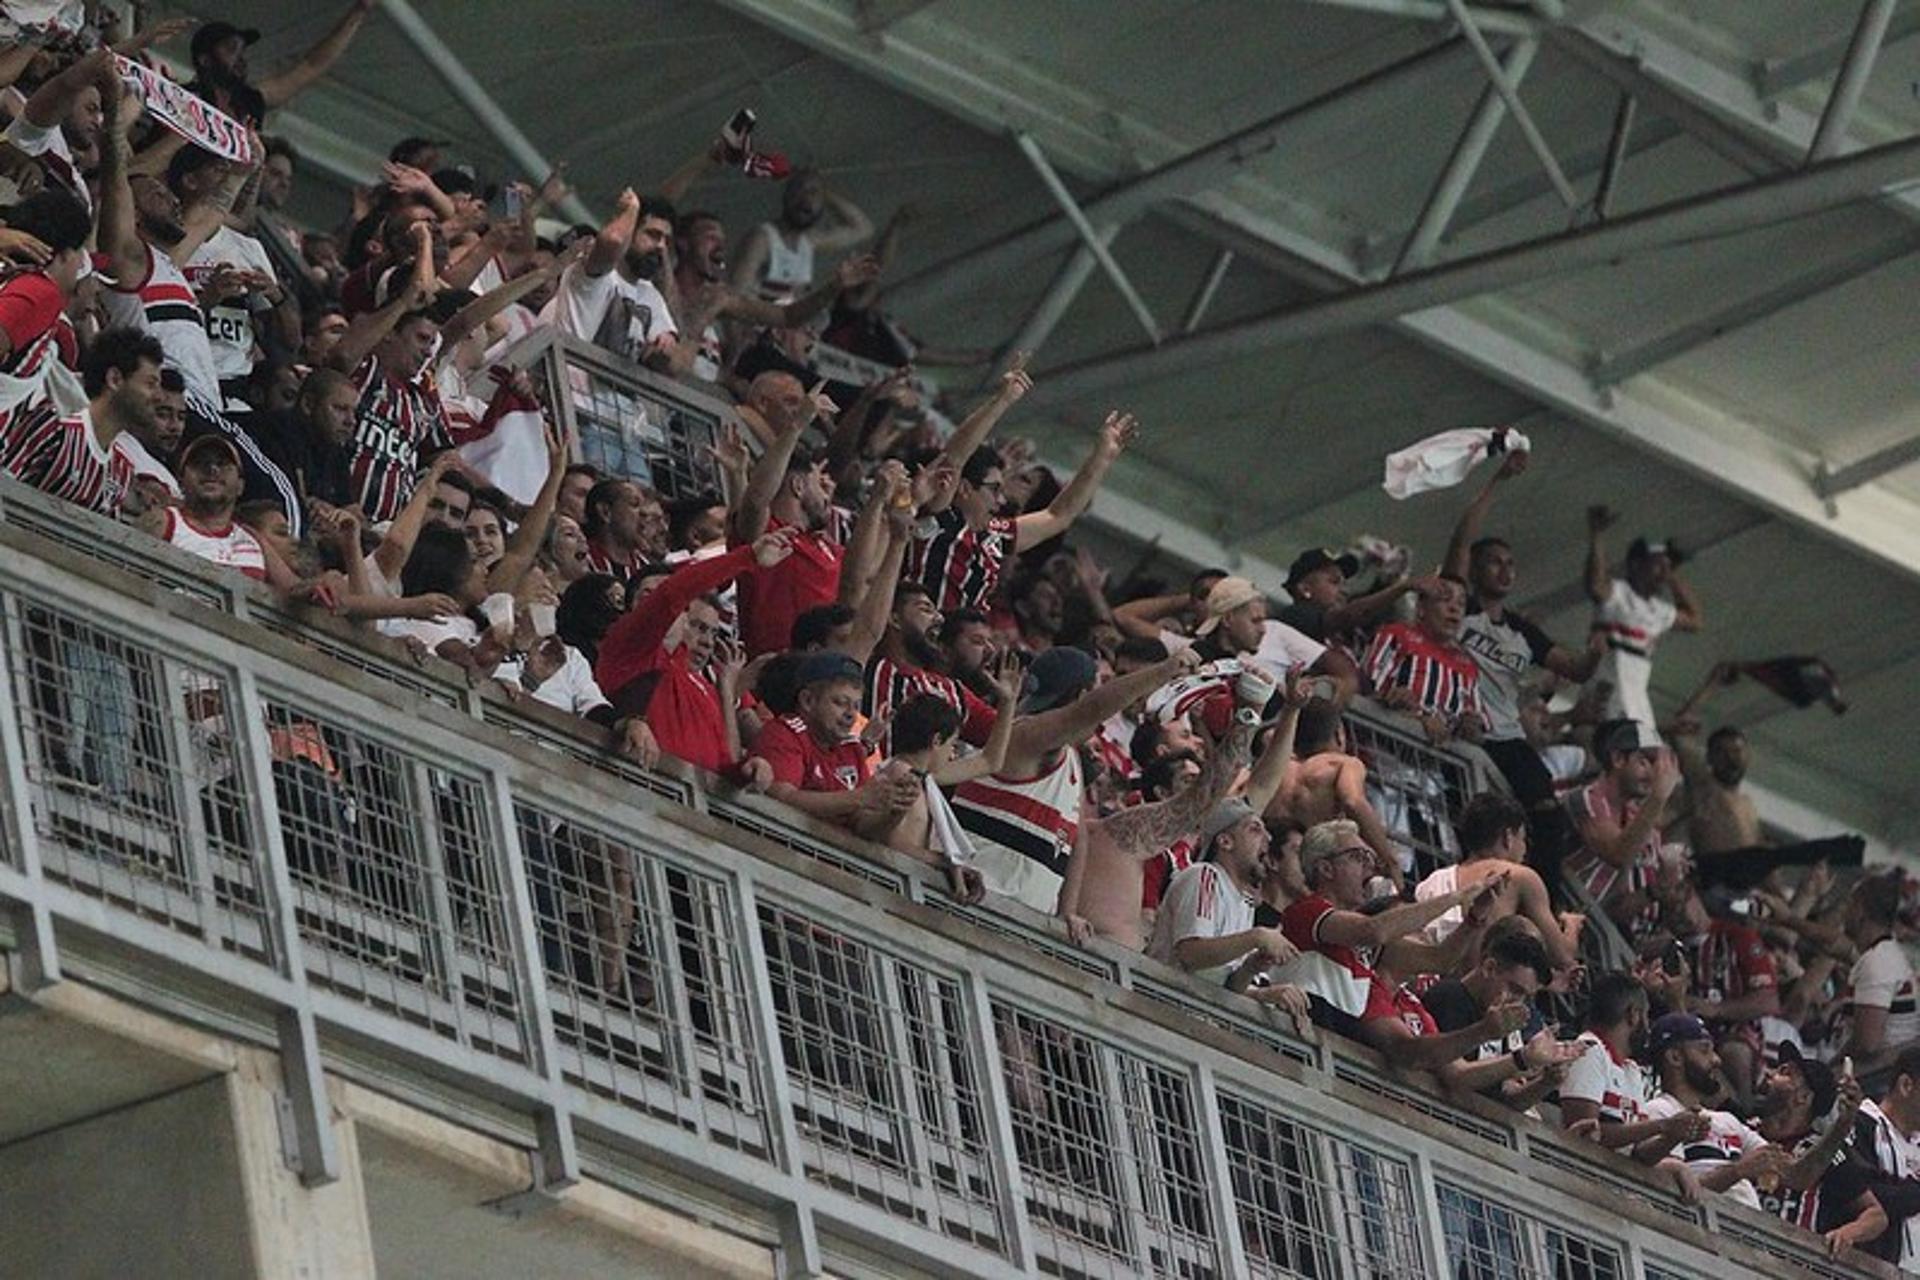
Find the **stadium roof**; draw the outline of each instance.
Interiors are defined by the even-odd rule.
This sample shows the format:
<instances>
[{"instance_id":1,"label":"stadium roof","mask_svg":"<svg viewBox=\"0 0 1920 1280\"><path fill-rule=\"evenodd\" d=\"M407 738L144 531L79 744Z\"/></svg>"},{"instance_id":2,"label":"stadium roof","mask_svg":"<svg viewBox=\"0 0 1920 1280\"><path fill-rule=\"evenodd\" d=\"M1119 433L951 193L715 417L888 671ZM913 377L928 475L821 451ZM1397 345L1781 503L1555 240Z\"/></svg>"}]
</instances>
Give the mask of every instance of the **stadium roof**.
<instances>
[{"instance_id":1,"label":"stadium roof","mask_svg":"<svg viewBox=\"0 0 1920 1280\"><path fill-rule=\"evenodd\" d=\"M1490 0L1047 0L634 0L618 5L572 0L389 0L333 75L272 121L337 185L306 208L337 217L342 177L369 178L392 140L425 132L494 176L536 176L534 156L569 161L587 207L604 211L623 184L646 188L709 139L737 105L758 109L765 140L822 169L876 218L913 204L893 305L909 326L947 346L995 347L1040 336L1033 430L1053 457L1077 457L1110 404L1134 407L1149 433L1112 483L1163 518L1167 545L1259 570L1364 529L1437 556L1466 491L1395 503L1379 491L1382 455L1434 429L1520 421L1537 446L1536 466L1502 498L1488 530L1512 536L1522 561L1521 600L1554 635L1579 640L1585 505L1603 499L1625 512L1622 529L1670 534L1687 549L1710 629L1661 648L1655 700L1670 709L1717 659L1816 653L1838 669L1852 712L1798 711L1751 685L1721 695L1712 716L1747 728L1767 790L1899 842L1919 837L1920 756L1908 749L1920 677L1920 339L1910 318L1920 265L1920 187L1882 191L1920 173L1920 144L1849 159L1920 135L1920 12L1890 2L1727 0L1494 3ZM256 67L293 55L332 23L336 6L226 0L224 17L266 30ZM771 188L734 180L699 193L738 233L776 207ZM443 51L472 73L510 127L458 92ZM1081 241L1080 220L1109 245L1119 284ZM1482 55L1498 61L1525 114L1491 88Z\"/></svg>"}]
</instances>

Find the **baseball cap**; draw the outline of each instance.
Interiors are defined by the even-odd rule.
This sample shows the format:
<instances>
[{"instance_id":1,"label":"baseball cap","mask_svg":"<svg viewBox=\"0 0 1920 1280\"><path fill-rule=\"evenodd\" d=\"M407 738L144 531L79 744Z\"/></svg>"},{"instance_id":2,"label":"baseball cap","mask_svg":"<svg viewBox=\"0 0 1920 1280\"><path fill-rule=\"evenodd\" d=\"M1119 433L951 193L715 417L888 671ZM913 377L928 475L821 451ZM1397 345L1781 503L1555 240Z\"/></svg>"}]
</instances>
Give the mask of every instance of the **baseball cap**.
<instances>
[{"instance_id":1,"label":"baseball cap","mask_svg":"<svg viewBox=\"0 0 1920 1280\"><path fill-rule=\"evenodd\" d=\"M1338 554L1326 548L1311 548L1301 553L1290 566L1286 581L1287 588L1292 591L1301 579L1314 572L1330 566L1337 566L1345 577L1353 577L1361 568L1359 558L1350 554Z\"/></svg>"},{"instance_id":2,"label":"baseball cap","mask_svg":"<svg viewBox=\"0 0 1920 1280\"><path fill-rule=\"evenodd\" d=\"M1703 1021L1695 1015L1682 1012L1674 1012L1662 1016L1654 1021L1649 1029L1648 1044L1649 1058L1656 1060L1665 1049L1686 1043L1711 1042L1712 1037Z\"/></svg>"},{"instance_id":3,"label":"baseball cap","mask_svg":"<svg viewBox=\"0 0 1920 1280\"><path fill-rule=\"evenodd\" d=\"M1817 1120L1829 1113L1838 1096L1839 1084L1833 1070L1828 1064L1804 1057L1793 1040L1782 1040L1776 1048L1781 1065L1794 1067L1812 1094L1812 1117Z\"/></svg>"},{"instance_id":4,"label":"baseball cap","mask_svg":"<svg viewBox=\"0 0 1920 1280\"><path fill-rule=\"evenodd\" d=\"M180 452L180 464L183 469L190 465L195 456L210 449L217 449L236 467L242 466L240 456L235 445L223 435L210 432L196 437L187 443Z\"/></svg>"},{"instance_id":5,"label":"baseball cap","mask_svg":"<svg viewBox=\"0 0 1920 1280\"><path fill-rule=\"evenodd\" d=\"M1197 629L1196 635L1206 636L1214 630L1224 615L1263 597L1263 592L1245 577L1229 576L1221 579L1212 586L1206 598L1206 616Z\"/></svg>"},{"instance_id":6,"label":"baseball cap","mask_svg":"<svg viewBox=\"0 0 1920 1280\"><path fill-rule=\"evenodd\" d=\"M1200 828L1199 857L1209 857L1214 840L1222 833L1237 826L1256 815L1250 804L1243 798L1230 798L1219 802L1210 810Z\"/></svg>"},{"instance_id":7,"label":"baseball cap","mask_svg":"<svg viewBox=\"0 0 1920 1280\"><path fill-rule=\"evenodd\" d=\"M1641 560L1654 556L1666 556L1673 567L1680 566L1684 558L1678 546L1670 539L1650 539L1643 536L1635 539L1629 546L1627 554L1629 560Z\"/></svg>"},{"instance_id":8,"label":"baseball cap","mask_svg":"<svg viewBox=\"0 0 1920 1280\"><path fill-rule=\"evenodd\" d=\"M257 29L239 27L226 21L216 20L204 24L197 29L191 41L190 50L191 56L195 61L222 41L237 36L248 46L260 40L261 32Z\"/></svg>"},{"instance_id":9,"label":"baseball cap","mask_svg":"<svg viewBox=\"0 0 1920 1280\"><path fill-rule=\"evenodd\" d=\"M1092 686L1097 674L1095 659L1083 650L1071 647L1057 646L1039 654L1027 670L1023 684L1021 710L1023 714L1033 714L1053 709L1071 701Z\"/></svg>"},{"instance_id":10,"label":"baseball cap","mask_svg":"<svg viewBox=\"0 0 1920 1280\"><path fill-rule=\"evenodd\" d=\"M840 652L822 650L807 655L798 666L795 684L797 690L824 683L844 681L860 684L864 683L864 670L854 658Z\"/></svg>"}]
</instances>

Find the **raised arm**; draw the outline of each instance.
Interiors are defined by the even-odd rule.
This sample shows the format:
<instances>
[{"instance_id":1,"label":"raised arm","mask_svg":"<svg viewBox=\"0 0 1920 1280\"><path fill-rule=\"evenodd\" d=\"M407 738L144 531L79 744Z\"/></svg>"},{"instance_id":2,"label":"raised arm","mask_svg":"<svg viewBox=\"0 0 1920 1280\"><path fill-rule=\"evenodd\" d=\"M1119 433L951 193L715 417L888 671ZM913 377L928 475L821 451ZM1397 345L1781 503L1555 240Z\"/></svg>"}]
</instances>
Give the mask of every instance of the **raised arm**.
<instances>
[{"instance_id":1,"label":"raised arm","mask_svg":"<svg viewBox=\"0 0 1920 1280\"><path fill-rule=\"evenodd\" d=\"M1669 574L1668 586L1676 608L1674 628L1680 631L1692 633L1703 629L1705 622L1704 612L1692 587L1675 571Z\"/></svg>"},{"instance_id":2,"label":"raised arm","mask_svg":"<svg viewBox=\"0 0 1920 1280\"><path fill-rule=\"evenodd\" d=\"M911 511L911 499L904 467L893 461L876 477L867 500L860 509L849 537L842 565L838 602L852 606L867 594L874 581L877 562L886 550L889 512L896 499L904 500Z\"/></svg>"},{"instance_id":3,"label":"raised arm","mask_svg":"<svg viewBox=\"0 0 1920 1280\"><path fill-rule=\"evenodd\" d=\"M1138 639L1158 640L1168 621L1176 618L1193 603L1193 597L1184 591L1160 596L1141 598L1116 606L1113 611L1113 619L1116 625L1125 635Z\"/></svg>"},{"instance_id":4,"label":"raised arm","mask_svg":"<svg viewBox=\"0 0 1920 1280\"><path fill-rule=\"evenodd\" d=\"M138 99L128 93L111 63L111 55L98 50L76 66L90 65L101 93L105 123L102 131L96 240L99 250L107 256L109 272L129 290L145 281L151 270L151 256L137 229L137 215L128 178L129 147L126 132L139 113Z\"/></svg>"},{"instance_id":5,"label":"raised arm","mask_svg":"<svg viewBox=\"0 0 1920 1280\"><path fill-rule=\"evenodd\" d=\"M749 471L745 492L738 497L729 515L729 536L735 543L751 541L766 530L770 514L770 506L785 478L792 455L807 424L808 418L802 413L787 421L767 423L774 437Z\"/></svg>"},{"instance_id":6,"label":"raised arm","mask_svg":"<svg viewBox=\"0 0 1920 1280\"><path fill-rule=\"evenodd\" d=\"M415 251L410 279L383 306L354 318L328 357L329 364L342 372L351 374L395 327L403 316L422 305L431 296L434 285L430 233L424 223L416 223L410 231Z\"/></svg>"},{"instance_id":7,"label":"raised arm","mask_svg":"<svg viewBox=\"0 0 1920 1280\"><path fill-rule=\"evenodd\" d=\"M1633 819L1623 825L1613 818L1590 815L1576 816L1576 826L1586 848L1602 861L1616 868L1625 868L1632 864L1640 848L1659 826L1679 781L1678 768L1667 755L1663 753L1656 767L1652 793Z\"/></svg>"},{"instance_id":8,"label":"raised arm","mask_svg":"<svg viewBox=\"0 0 1920 1280\"><path fill-rule=\"evenodd\" d=\"M353 0L349 7L332 29L287 69L260 81L257 87L268 108L282 106L326 73L345 51L378 0Z\"/></svg>"},{"instance_id":9,"label":"raised arm","mask_svg":"<svg viewBox=\"0 0 1920 1280\"><path fill-rule=\"evenodd\" d=\"M411 555L420 530L424 526L427 509L442 476L456 465L457 455L450 450L437 456L420 476L409 499L390 523L385 535L374 553L374 565L389 583L397 583L404 565Z\"/></svg>"},{"instance_id":10,"label":"raised arm","mask_svg":"<svg viewBox=\"0 0 1920 1280\"><path fill-rule=\"evenodd\" d=\"M640 198L629 186L617 196L615 214L598 234L579 269L588 277L598 278L613 270L631 242L639 218Z\"/></svg>"},{"instance_id":11,"label":"raised arm","mask_svg":"<svg viewBox=\"0 0 1920 1280\"><path fill-rule=\"evenodd\" d=\"M1012 651L1002 655L993 673L995 718L993 727L981 749L967 756L954 759L931 775L939 786L950 788L1001 771L1004 767L1007 752L1018 717L1017 706L1025 671Z\"/></svg>"},{"instance_id":12,"label":"raised arm","mask_svg":"<svg viewBox=\"0 0 1920 1280\"><path fill-rule=\"evenodd\" d=\"M1235 722L1225 739L1215 745L1200 776L1184 790L1164 800L1125 809L1103 820L1105 833L1120 851L1139 860L1153 857L1184 836L1199 830L1208 812L1225 795L1247 761L1255 728Z\"/></svg>"},{"instance_id":13,"label":"raised arm","mask_svg":"<svg viewBox=\"0 0 1920 1280\"><path fill-rule=\"evenodd\" d=\"M1585 586L1589 598L1595 605L1604 604L1612 592L1612 582L1603 540L1604 533L1618 519L1617 515L1603 505L1589 506L1587 515L1589 542L1585 574Z\"/></svg>"},{"instance_id":14,"label":"raised arm","mask_svg":"<svg viewBox=\"0 0 1920 1280\"><path fill-rule=\"evenodd\" d=\"M1016 757L1039 755L1078 744L1094 733L1108 718L1175 678L1192 671L1199 663L1192 651L1183 651L1160 663L1115 679L1088 691L1068 705L1024 718L1012 750Z\"/></svg>"},{"instance_id":15,"label":"raised arm","mask_svg":"<svg viewBox=\"0 0 1920 1280\"><path fill-rule=\"evenodd\" d=\"M451 347L482 327L509 307L545 284L557 279L566 268L586 255L586 243L583 239L575 242L545 268L527 272L479 297L456 312L439 330L443 346Z\"/></svg>"},{"instance_id":16,"label":"raised arm","mask_svg":"<svg viewBox=\"0 0 1920 1280\"><path fill-rule=\"evenodd\" d=\"M1509 454L1462 513L1453 531L1440 572L1465 580L1468 574L1471 546L1478 538L1486 515L1502 482L1525 471L1529 460L1529 453L1515 452Z\"/></svg>"},{"instance_id":17,"label":"raised arm","mask_svg":"<svg viewBox=\"0 0 1920 1280\"><path fill-rule=\"evenodd\" d=\"M870 218L847 197L831 188L823 188L822 194L827 211L831 213L837 225L827 230L815 230L810 233L816 253L836 253L850 249L872 237L874 228Z\"/></svg>"},{"instance_id":18,"label":"raised arm","mask_svg":"<svg viewBox=\"0 0 1920 1280\"><path fill-rule=\"evenodd\" d=\"M490 591L514 591L534 561L546 538L569 461L567 445L562 433L550 422L544 424L549 466L549 471L532 505L506 541L501 559L489 573L487 583ZM529 389L524 386L525 371L518 371L515 378L521 385L510 384L501 388L495 396L523 397Z\"/></svg>"},{"instance_id":19,"label":"raised arm","mask_svg":"<svg viewBox=\"0 0 1920 1280\"><path fill-rule=\"evenodd\" d=\"M945 445L942 457L957 469L962 468L977 448L984 442L1001 419L1032 388L1033 382L1026 369L1030 354L1023 351L1014 354L993 395L963 419Z\"/></svg>"},{"instance_id":20,"label":"raised arm","mask_svg":"<svg viewBox=\"0 0 1920 1280\"><path fill-rule=\"evenodd\" d=\"M228 163L222 181L204 198L194 202L183 210L181 222L185 235L167 251L177 263L184 265L201 246L224 226L242 191L264 160L264 148L256 134L250 134L250 159L243 163Z\"/></svg>"},{"instance_id":21,"label":"raised arm","mask_svg":"<svg viewBox=\"0 0 1920 1280\"><path fill-rule=\"evenodd\" d=\"M906 552L911 540L912 508L896 509L888 511L882 527L885 549L868 587L861 597L847 640L841 650L864 666L883 636L891 614Z\"/></svg>"},{"instance_id":22,"label":"raised arm","mask_svg":"<svg viewBox=\"0 0 1920 1280\"><path fill-rule=\"evenodd\" d=\"M1062 534L1086 511L1106 474L1137 434L1137 421L1131 414L1113 410L1106 416L1096 446L1069 483L1045 510L1020 516L1015 523L1017 552L1022 552Z\"/></svg>"}]
</instances>

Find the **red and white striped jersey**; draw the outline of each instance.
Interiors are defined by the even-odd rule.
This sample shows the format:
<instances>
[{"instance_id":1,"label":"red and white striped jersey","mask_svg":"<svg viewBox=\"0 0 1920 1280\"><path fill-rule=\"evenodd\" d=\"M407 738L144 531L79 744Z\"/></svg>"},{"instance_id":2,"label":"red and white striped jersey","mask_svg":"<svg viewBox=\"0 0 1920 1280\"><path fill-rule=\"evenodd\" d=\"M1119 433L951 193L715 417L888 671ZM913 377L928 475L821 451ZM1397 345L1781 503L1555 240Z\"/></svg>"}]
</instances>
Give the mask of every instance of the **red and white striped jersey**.
<instances>
[{"instance_id":1,"label":"red and white striped jersey","mask_svg":"<svg viewBox=\"0 0 1920 1280\"><path fill-rule=\"evenodd\" d=\"M1007 561L1014 555L1016 540L1015 521L995 516L983 530L973 531L959 511L951 509L936 516L931 534L916 533L908 552L902 580L919 582L927 588L937 608L946 614L961 608L982 608L997 586Z\"/></svg>"},{"instance_id":2,"label":"red and white striped jersey","mask_svg":"<svg viewBox=\"0 0 1920 1280\"><path fill-rule=\"evenodd\" d=\"M77 341L71 325L63 313L65 297L58 285L41 272L29 272L13 276L0 286L0 325L10 341L10 353L0 364L0 432L17 416L36 414L49 400L49 380L58 364L71 367L77 360Z\"/></svg>"},{"instance_id":3,"label":"red and white striped jersey","mask_svg":"<svg viewBox=\"0 0 1920 1280\"><path fill-rule=\"evenodd\" d=\"M1565 872L1577 880L1596 902L1603 902L1613 892L1643 892L1651 886L1657 871L1661 837L1658 827L1651 830L1626 868L1616 868L1583 847L1567 860ZM1565 803L1577 826L1588 819L1610 819L1622 829L1634 821L1642 806L1639 802L1620 800L1615 787L1605 776L1572 793ZM1650 904L1630 925L1629 932L1637 938L1657 924L1658 904Z\"/></svg>"},{"instance_id":4,"label":"red and white striped jersey","mask_svg":"<svg viewBox=\"0 0 1920 1280\"><path fill-rule=\"evenodd\" d=\"M1077 839L1085 796L1084 779L1078 751L1064 749L1054 767L1030 779L1008 778L997 774L963 784L954 795L953 806L963 829L1034 859L1055 874L1064 876Z\"/></svg>"},{"instance_id":5,"label":"red and white striped jersey","mask_svg":"<svg viewBox=\"0 0 1920 1280\"><path fill-rule=\"evenodd\" d=\"M1421 710L1434 712L1453 722L1469 719L1487 723L1478 693L1479 666L1463 647L1438 641L1413 624L1392 623L1378 629L1364 665L1376 696L1394 688L1412 691Z\"/></svg>"},{"instance_id":6,"label":"red and white striped jersey","mask_svg":"<svg viewBox=\"0 0 1920 1280\"><path fill-rule=\"evenodd\" d=\"M204 315L186 274L162 248L148 243L148 275L139 282L121 282L103 292L103 305L113 324L136 327L153 335L163 346L168 366L180 372L188 391L215 405L222 403L216 366Z\"/></svg>"},{"instance_id":7,"label":"red and white striped jersey","mask_svg":"<svg viewBox=\"0 0 1920 1280\"><path fill-rule=\"evenodd\" d=\"M368 520L376 522L391 520L412 496L423 451L447 449L453 444L446 413L435 385L429 377L403 378L383 366L376 355L370 354L355 372L360 398L357 406L350 473L352 487Z\"/></svg>"},{"instance_id":8,"label":"red and white striped jersey","mask_svg":"<svg viewBox=\"0 0 1920 1280\"><path fill-rule=\"evenodd\" d=\"M866 669L865 712L870 720L881 720L889 716L903 703L923 694L939 698L962 716L961 738L976 747L984 744L998 716L993 707L950 676L896 662L883 656L875 656ZM891 755L890 736L879 745L883 755Z\"/></svg>"},{"instance_id":9,"label":"red and white striped jersey","mask_svg":"<svg viewBox=\"0 0 1920 1280\"><path fill-rule=\"evenodd\" d=\"M1576 1042L1585 1052L1569 1065L1566 1076L1559 1088L1560 1098L1593 1102L1598 1108L1598 1118L1605 1124L1629 1124L1641 1121L1643 1108L1650 1095L1648 1073L1635 1059L1616 1056L1601 1038L1592 1031L1582 1032Z\"/></svg>"},{"instance_id":10,"label":"red and white striped jersey","mask_svg":"<svg viewBox=\"0 0 1920 1280\"><path fill-rule=\"evenodd\" d=\"M115 515L132 481L133 468L127 457L100 445L89 409L72 416L60 416L48 405L12 414L0 431L0 465L12 476L50 495L102 514Z\"/></svg>"},{"instance_id":11,"label":"red and white striped jersey","mask_svg":"<svg viewBox=\"0 0 1920 1280\"><path fill-rule=\"evenodd\" d=\"M164 539L172 545L217 565L235 570L256 581L267 581L265 552L257 539L249 530L230 519L222 528L207 528L197 525L178 508L169 507L165 511Z\"/></svg>"}]
</instances>

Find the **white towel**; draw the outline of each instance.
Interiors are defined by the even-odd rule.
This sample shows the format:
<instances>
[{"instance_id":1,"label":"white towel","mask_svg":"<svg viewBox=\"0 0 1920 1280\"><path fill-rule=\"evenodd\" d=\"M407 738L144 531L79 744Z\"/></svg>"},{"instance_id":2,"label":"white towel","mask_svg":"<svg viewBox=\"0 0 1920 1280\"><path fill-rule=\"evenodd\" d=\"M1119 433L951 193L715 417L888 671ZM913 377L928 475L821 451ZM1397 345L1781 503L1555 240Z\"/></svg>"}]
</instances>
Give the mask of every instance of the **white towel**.
<instances>
[{"instance_id":1,"label":"white towel","mask_svg":"<svg viewBox=\"0 0 1920 1280\"><path fill-rule=\"evenodd\" d=\"M974 861L975 851L968 833L960 825L947 797L931 776L925 776L923 784L929 819L929 843L933 853L944 855L947 860L957 865L967 865Z\"/></svg>"},{"instance_id":2,"label":"white towel","mask_svg":"<svg viewBox=\"0 0 1920 1280\"><path fill-rule=\"evenodd\" d=\"M1530 443L1525 435L1511 428L1472 428L1443 431L1386 457L1383 487L1390 496L1403 500L1417 493L1459 485L1479 462L1498 453L1530 451Z\"/></svg>"}]
</instances>

